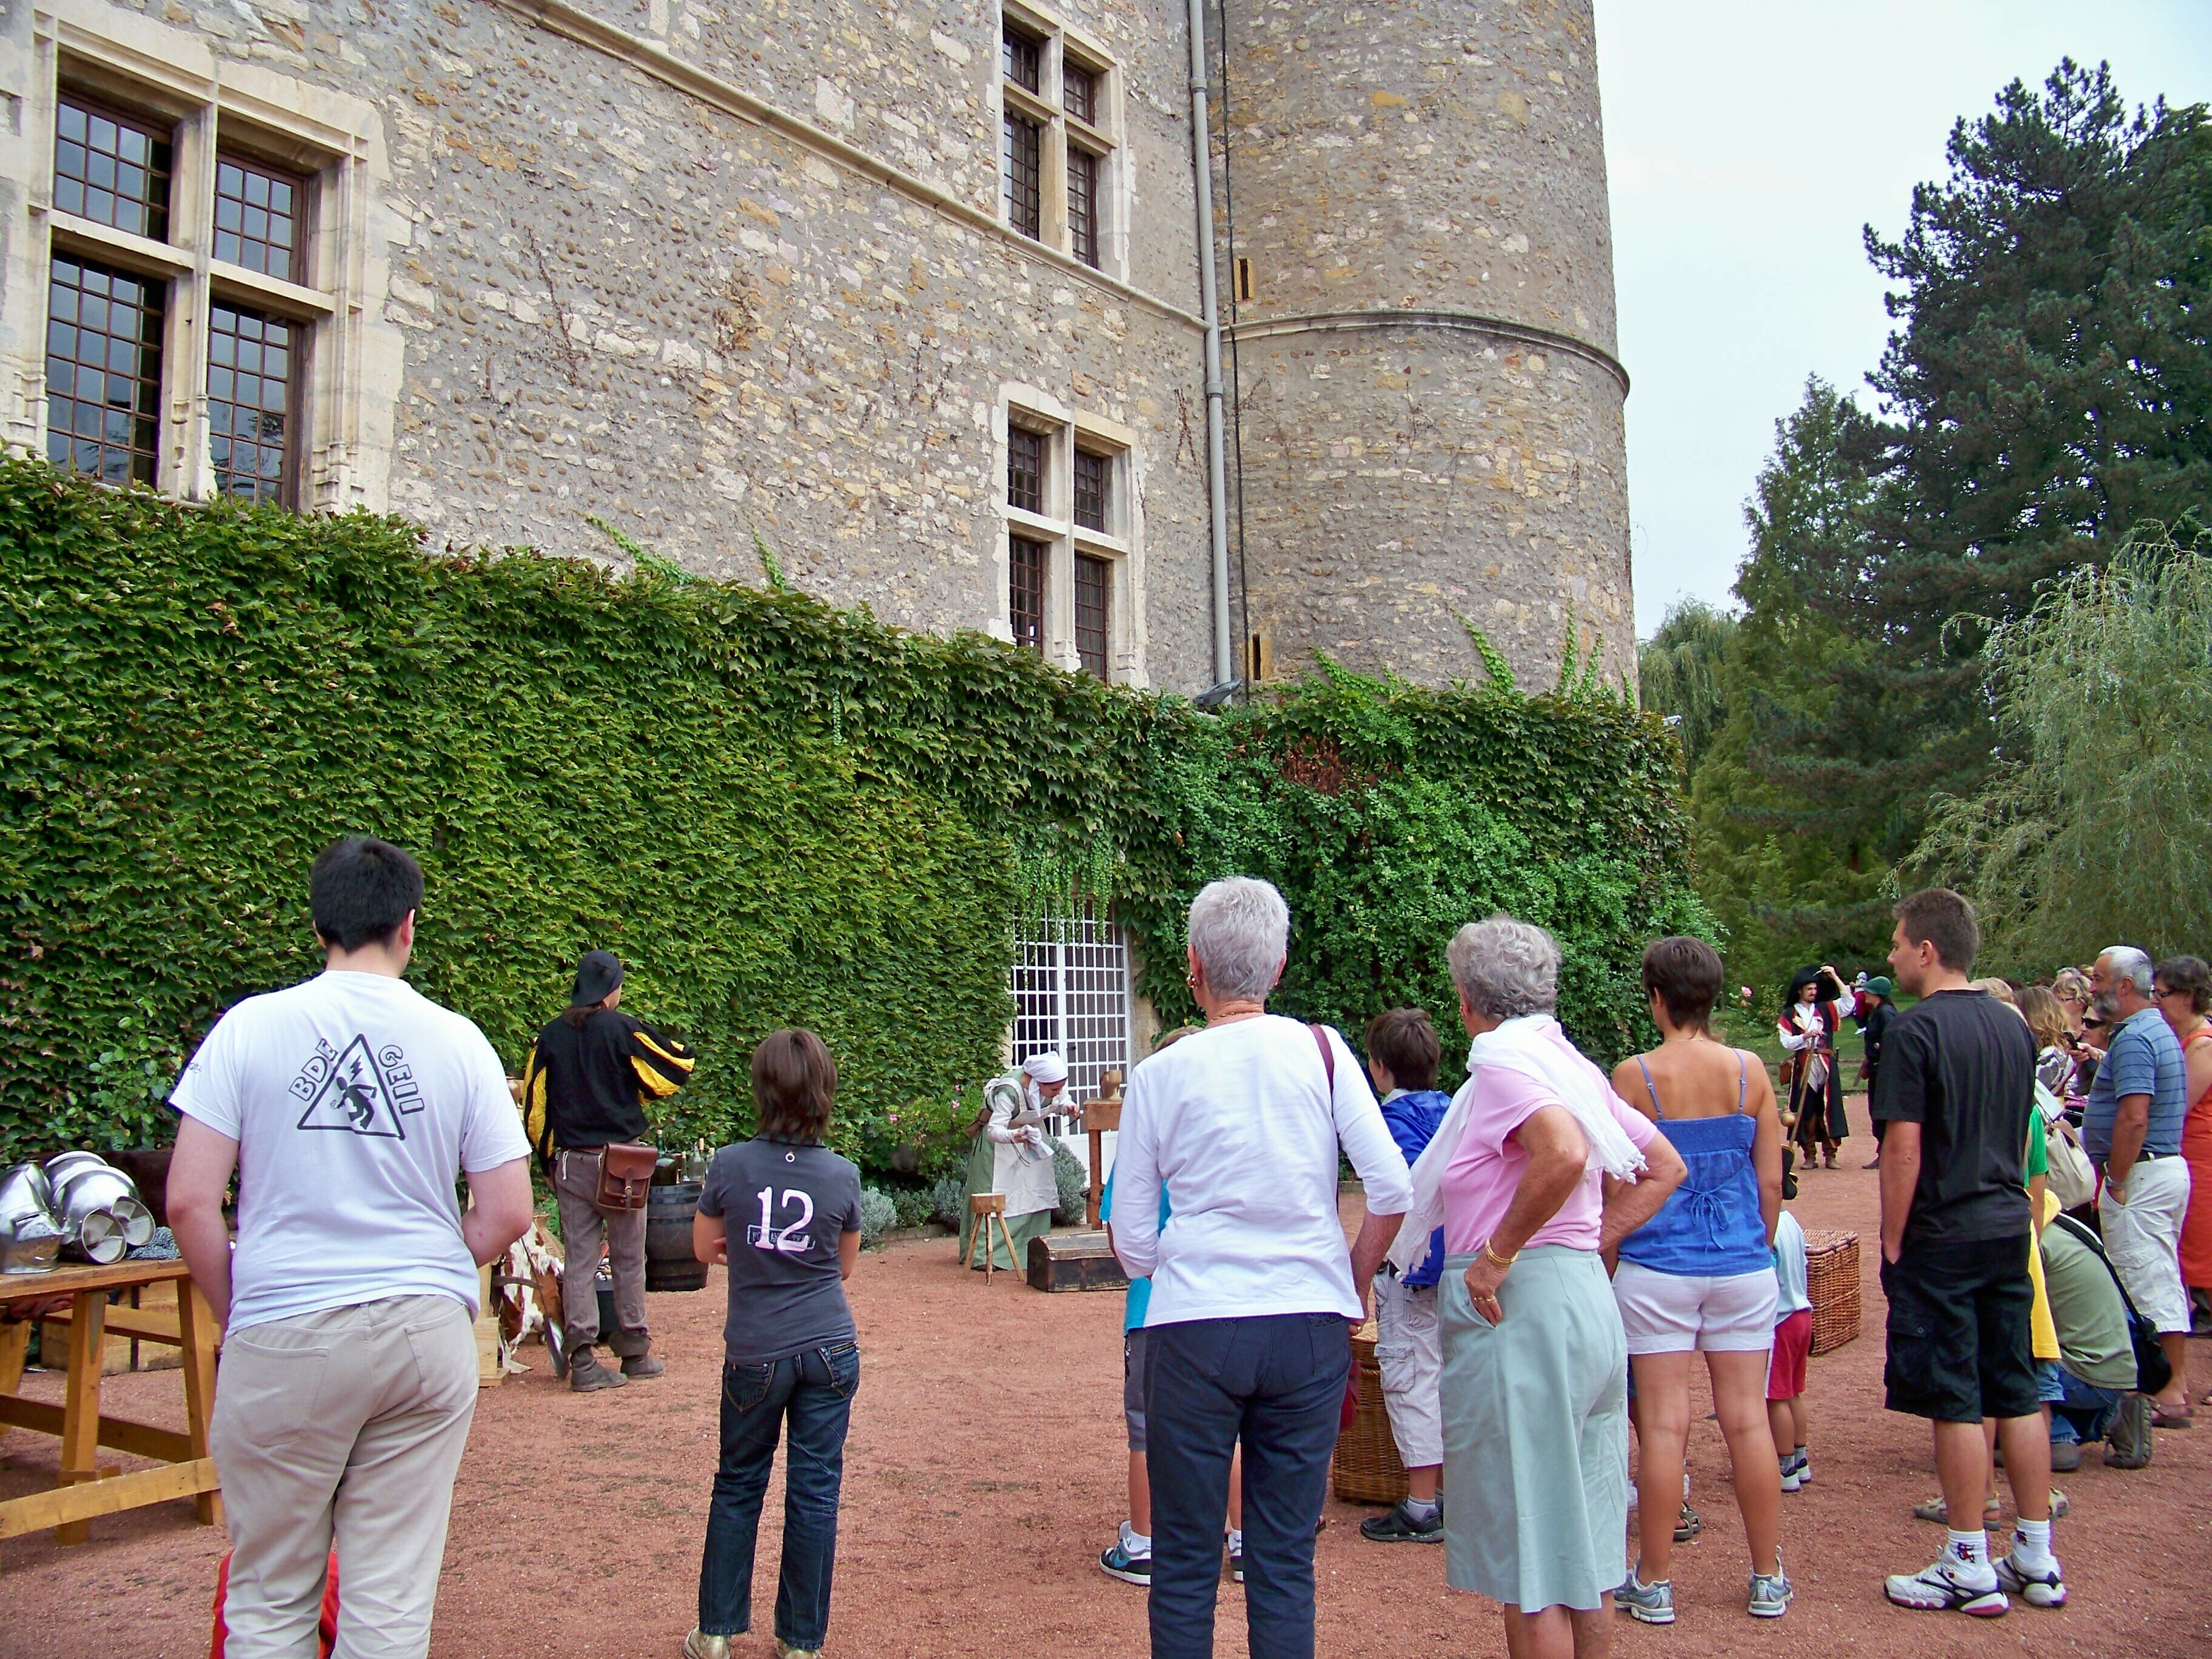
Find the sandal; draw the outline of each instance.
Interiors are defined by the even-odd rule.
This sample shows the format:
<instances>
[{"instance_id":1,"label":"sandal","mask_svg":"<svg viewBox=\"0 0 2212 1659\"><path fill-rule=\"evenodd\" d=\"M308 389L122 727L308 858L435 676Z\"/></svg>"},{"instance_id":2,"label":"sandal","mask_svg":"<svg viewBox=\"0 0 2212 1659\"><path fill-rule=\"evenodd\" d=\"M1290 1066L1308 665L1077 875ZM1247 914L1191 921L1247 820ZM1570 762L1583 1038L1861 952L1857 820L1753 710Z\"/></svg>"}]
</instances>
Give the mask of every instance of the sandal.
<instances>
[{"instance_id":1,"label":"sandal","mask_svg":"<svg viewBox=\"0 0 2212 1659\"><path fill-rule=\"evenodd\" d=\"M1702 1530L1702 1520L1686 1498L1681 1505L1674 1534L1674 1541L1679 1544L1691 1542Z\"/></svg>"},{"instance_id":2,"label":"sandal","mask_svg":"<svg viewBox=\"0 0 2212 1659\"><path fill-rule=\"evenodd\" d=\"M2188 1429L2193 1423L2193 1409L2186 1409L2176 1413L2160 1407L2151 1419L2151 1427L2161 1429Z\"/></svg>"}]
</instances>

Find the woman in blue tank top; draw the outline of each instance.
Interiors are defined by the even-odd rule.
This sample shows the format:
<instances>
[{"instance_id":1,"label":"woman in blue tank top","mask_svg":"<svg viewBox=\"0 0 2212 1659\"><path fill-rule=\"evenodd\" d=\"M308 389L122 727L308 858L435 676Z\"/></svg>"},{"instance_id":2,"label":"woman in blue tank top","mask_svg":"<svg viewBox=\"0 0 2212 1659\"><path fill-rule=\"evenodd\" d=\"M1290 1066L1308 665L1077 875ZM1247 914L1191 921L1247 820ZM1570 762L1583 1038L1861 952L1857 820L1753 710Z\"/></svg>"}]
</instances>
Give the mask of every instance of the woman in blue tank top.
<instances>
[{"instance_id":1,"label":"woman in blue tank top","mask_svg":"<svg viewBox=\"0 0 2212 1659\"><path fill-rule=\"evenodd\" d=\"M1659 939L1644 956L1643 981L1663 1042L1616 1069L1613 1086L1628 1104L1652 1117L1687 1166L1688 1176L1650 1222L1622 1242L1613 1279L1635 1383L1634 1413L1641 1446L1638 1475L1641 1559L1615 1600L1643 1622L1674 1622L1670 1563L1690 1413L1689 1383L1694 1352L1704 1352L1752 1555L1749 1611L1757 1617L1781 1617L1793 1592L1779 1562L1780 1476L1766 1410L1766 1383L1778 1295L1771 1247L1782 1197L1782 1133L1772 1087L1763 1061L1716 1041L1709 1017L1723 981L1722 959L1704 941L1680 937Z\"/></svg>"}]
</instances>

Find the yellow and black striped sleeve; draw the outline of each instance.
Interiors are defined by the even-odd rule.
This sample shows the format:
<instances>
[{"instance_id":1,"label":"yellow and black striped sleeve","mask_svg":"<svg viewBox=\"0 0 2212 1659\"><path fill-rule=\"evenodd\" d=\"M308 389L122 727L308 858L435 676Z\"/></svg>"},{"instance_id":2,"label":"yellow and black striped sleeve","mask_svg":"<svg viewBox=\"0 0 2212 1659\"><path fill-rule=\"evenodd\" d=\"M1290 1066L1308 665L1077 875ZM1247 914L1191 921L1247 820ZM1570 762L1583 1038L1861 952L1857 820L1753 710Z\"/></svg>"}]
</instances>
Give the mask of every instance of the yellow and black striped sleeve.
<instances>
[{"instance_id":1,"label":"yellow and black striped sleeve","mask_svg":"<svg viewBox=\"0 0 2212 1659\"><path fill-rule=\"evenodd\" d=\"M521 1109L526 1138L541 1159L549 1161L552 1153L550 1122L547 1105L547 1078L537 1045L533 1042L525 1068Z\"/></svg>"},{"instance_id":2,"label":"yellow and black striped sleeve","mask_svg":"<svg viewBox=\"0 0 2212 1659\"><path fill-rule=\"evenodd\" d=\"M693 1070L696 1057L688 1047L641 1022L635 1023L629 1036L629 1060L644 1096L653 1099L664 1098L682 1088Z\"/></svg>"}]
</instances>

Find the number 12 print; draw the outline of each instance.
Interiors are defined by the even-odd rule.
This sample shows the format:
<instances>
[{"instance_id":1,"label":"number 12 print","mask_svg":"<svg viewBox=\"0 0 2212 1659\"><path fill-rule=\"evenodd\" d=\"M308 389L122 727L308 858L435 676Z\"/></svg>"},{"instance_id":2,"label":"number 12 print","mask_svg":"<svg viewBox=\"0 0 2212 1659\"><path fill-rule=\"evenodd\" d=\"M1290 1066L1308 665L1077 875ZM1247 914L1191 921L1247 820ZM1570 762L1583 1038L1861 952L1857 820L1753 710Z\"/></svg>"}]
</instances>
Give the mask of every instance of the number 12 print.
<instances>
[{"instance_id":1,"label":"number 12 print","mask_svg":"<svg viewBox=\"0 0 2212 1659\"><path fill-rule=\"evenodd\" d=\"M774 1186L762 1188L757 1195L761 1206L761 1220L746 1230L747 1243L756 1249L785 1254L804 1254L811 1243L805 1233L814 1217L814 1204L811 1194L801 1189L786 1189L782 1195L782 1207L799 1210L798 1219L779 1229L775 1224L775 1196Z\"/></svg>"}]
</instances>

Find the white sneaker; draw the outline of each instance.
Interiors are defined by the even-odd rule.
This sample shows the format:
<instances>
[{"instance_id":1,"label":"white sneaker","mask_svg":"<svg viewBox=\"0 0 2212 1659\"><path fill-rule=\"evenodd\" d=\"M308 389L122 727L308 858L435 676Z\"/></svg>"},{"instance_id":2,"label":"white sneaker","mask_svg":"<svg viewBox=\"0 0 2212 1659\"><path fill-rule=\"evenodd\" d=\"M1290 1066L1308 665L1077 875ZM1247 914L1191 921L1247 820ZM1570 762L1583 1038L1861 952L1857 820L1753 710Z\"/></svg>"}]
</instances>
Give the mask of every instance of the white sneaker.
<instances>
[{"instance_id":1,"label":"white sneaker","mask_svg":"<svg viewBox=\"0 0 2212 1659\"><path fill-rule=\"evenodd\" d=\"M1998 1617L2008 1611L2009 1603L1994 1571L1986 1588L1962 1582L1954 1576L1946 1560L1939 1559L1916 1575L1890 1575L1885 1582L1885 1595L1893 1604L1919 1610L1958 1610L1976 1617Z\"/></svg>"},{"instance_id":2,"label":"white sneaker","mask_svg":"<svg viewBox=\"0 0 2212 1659\"><path fill-rule=\"evenodd\" d=\"M1785 1493L1796 1493L1801 1490L1802 1477L1793 1458L1785 1457L1779 1459L1780 1474L1780 1490Z\"/></svg>"},{"instance_id":3,"label":"white sneaker","mask_svg":"<svg viewBox=\"0 0 2212 1659\"><path fill-rule=\"evenodd\" d=\"M2026 1601L2029 1605L2040 1608L2054 1608L2063 1605L2068 1595L2057 1559L2051 1556L2047 1568L2029 1568L2021 1564L2017 1542L2011 1552L1994 1564L1999 1588Z\"/></svg>"}]
</instances>

